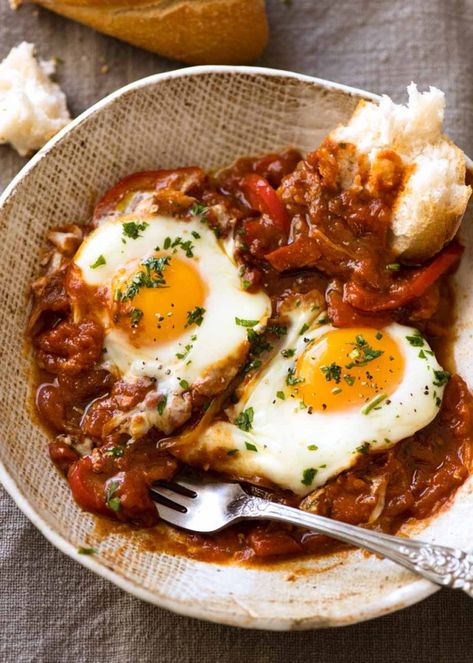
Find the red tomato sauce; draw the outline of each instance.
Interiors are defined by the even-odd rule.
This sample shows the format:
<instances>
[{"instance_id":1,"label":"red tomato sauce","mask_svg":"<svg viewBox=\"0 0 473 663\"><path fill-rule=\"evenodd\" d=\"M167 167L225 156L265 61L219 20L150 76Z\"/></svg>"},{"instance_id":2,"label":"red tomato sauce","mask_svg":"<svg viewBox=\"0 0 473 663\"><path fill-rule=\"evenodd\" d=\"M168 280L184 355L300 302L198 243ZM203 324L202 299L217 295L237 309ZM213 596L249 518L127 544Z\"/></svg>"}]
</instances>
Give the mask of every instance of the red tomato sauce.
<instances>
[{"instance_id":1,"label":"red tomato sauce","mask_svg":"<svg viewBox=\"0 0 473 663\"><path fill-rule=\"evenodd\" d=\"M338 170L341 159L349 157L353 146L326 141L303 160L296 150L241 160L212 176L197 167L135 173L115 185L97 204L91 225L80 229L83 237L107 215L137 212L150 203L155 211L185 219L198 206L205 209L208 224L220 235L236 234L236 254L244 289L252 291L263 287L273 300L273 320L277 323L279 306L288 294L316 291L327 303L329 320L336 326L383 326L393 321L416 326L443 356L454 317L453 298L447 295L448 275L461 259L462 247L454 241L423 266L398 264L388 242L392 205L407 175L397 154L387 150L382 156L382 167L373 178L361 169L359 187L343 188ZM156 445L164 434L154 429L130 446L127 436L115 433L111 421L140 403L155 386L147 377L130 386L102 367L104 331L99 322L87 317L89 293L75 281L70 252L63 254L59 267L45 274L33 284L34 302L29 328L37 368L36 409L50 436L49 452L53 462L67 478L75 501L85 510L138 527L156 527L159 519L148 490L153 481L171 479L182 466L176 458ZM394 533L406 520L428 518L444 505L469 475L473 442L473 399L462 379L454 374L446 386L441 412L429 426L383 453L365 455L353 466L302 500L289 492L265 490L267 497L341 520ZM339 545L329 538L299 529L264 523L236 525L212 537L189 533L173 536L172 528L161 523L154 530L162 548L206 560L244 560L273 559L329 552ZM82 320L72 319L70 293L81 303ZM201 416L204 402L194 403L193 420Z\"/></svg>"}]
</instances>

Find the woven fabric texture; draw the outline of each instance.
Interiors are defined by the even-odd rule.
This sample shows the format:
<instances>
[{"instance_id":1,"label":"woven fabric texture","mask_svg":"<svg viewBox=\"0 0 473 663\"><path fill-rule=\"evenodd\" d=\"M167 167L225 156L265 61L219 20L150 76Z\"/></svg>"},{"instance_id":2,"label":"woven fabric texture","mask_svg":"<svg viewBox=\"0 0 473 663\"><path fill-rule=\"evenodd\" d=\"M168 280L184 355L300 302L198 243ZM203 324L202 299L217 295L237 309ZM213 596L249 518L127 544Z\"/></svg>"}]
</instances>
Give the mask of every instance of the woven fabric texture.
<instances>
[{"instance_id":1,"label":"woven fabric texture","mask_svg":"<svg viewBox=\"0 0 473 663\"><path fill-rule=\"evenodd\" d=\"M314 656L321 661L380 661L470 661L473 657L473 639L470 626L473 609L467 598L446 593L433 597L421 605L374 622L334 631L293 634L249 633L185 619L139 602L77 565L51 547L26 520L3 492L0 507L1 536L0 660L11 661L177 661L234 661L250 657L260 661L302 661ZM447 126L452 136L472 155L473 151L473 99L470 46L473 35L473 2L383 2L294 0L291 8L270 0L273 35L262 65L291 69L389 94L399 99L411 78L422 85L434 83L446 91L449 102ZM175 68L172 64L105 38L45 12L25 8L20 14L10 16L4 2L0 10L0 56L23 37L36 41L43 55L58 55L65 61L59 74L76 113L112 89L149 73ZM22 163L8 148L0 149L0 181L5 185ZM19 303L10 300L1 304L4 315L18 315ZM100 62L110 65L110 75L100 76ZM11 247L10 274L15 272L15 247ZM41 494L41 473L37 473L37 488ZM35 245L34 237L29 237L29 246Z\"/></svg>"}]
</instances>

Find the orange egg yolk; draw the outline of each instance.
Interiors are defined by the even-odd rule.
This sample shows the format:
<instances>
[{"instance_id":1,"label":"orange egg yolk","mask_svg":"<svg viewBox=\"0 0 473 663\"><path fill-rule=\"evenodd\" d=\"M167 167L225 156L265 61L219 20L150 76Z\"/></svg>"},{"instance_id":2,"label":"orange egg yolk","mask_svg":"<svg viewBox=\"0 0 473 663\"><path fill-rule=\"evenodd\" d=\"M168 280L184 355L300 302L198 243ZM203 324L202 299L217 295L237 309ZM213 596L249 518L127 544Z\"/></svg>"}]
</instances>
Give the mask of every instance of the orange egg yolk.
<instances>
[{"instance_id":1,"label":"orange egg yolk","mask_svg":"<svg viewBox=\"0 0 473 663\"><path fill-rule=\"evenodd\" d=\"M346 410L368 404L376 404L376 400L382 401L389 397L400 383L404 372L404 358L393 338L385 332L370 328L349 328L329 331L313 342L297 360L293 382L295 390L307 407L311 407L315 410L329 412Z\"/></svg>"},{"instance_id":2,"label":"orange egg yolk","mask_svg":"<svg viewBox=\"0 0 473 663\"><path fill-rule=\"evenodd\" d=\"M188 259L160 252L155 254L150 258L142 261L134 260L116 273L112 283L112 291L114 296L113 317L114 323L130 336L135 346L163 344L177 339L191 327L197 327L202 321L205 313L204 304L207 292L206 286L194 264Z\"/></svg>"}]
</instances>

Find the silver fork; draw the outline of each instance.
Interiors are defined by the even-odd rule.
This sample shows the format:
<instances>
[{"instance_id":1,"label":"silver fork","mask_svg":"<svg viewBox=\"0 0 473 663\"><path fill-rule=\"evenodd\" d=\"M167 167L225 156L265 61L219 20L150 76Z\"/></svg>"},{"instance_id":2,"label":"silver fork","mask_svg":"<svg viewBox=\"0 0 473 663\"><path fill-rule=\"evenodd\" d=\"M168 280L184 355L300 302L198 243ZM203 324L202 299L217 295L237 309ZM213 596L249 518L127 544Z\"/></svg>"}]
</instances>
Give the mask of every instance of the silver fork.
<instances>
[{"instance_id":1,"label":"silver fork","mask_svg":"<svg viewBox=\"0 0 473 663\"><path fill-rule=\"evenodd\" d=\"M181 475L176 482L158 482L150 489L160 517L169 523L184 529L204 533L214 533L240 520L272 520L307 528L381 555L438 585L463 590L473 598L473 554L457 549L390 535L351 525L247 494L238 483L221 482L187 473Z\"/></svg>"}]
</instances>

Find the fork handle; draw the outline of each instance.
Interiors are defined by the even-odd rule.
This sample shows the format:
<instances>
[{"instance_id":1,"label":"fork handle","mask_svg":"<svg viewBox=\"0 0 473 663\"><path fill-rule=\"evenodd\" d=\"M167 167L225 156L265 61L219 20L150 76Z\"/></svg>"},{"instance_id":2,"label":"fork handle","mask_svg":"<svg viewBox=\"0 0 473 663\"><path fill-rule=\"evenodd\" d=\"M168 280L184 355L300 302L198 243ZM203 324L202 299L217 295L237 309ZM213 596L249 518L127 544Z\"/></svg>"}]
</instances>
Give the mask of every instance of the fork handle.
<instances>
[{"instance_id":1,"label":"fork handle","mask_svg":"<svg viewBox=\"0 0 473 663\"><path fill-rule=\"evenodd\" d=\"M273 520L304 527L379 554L438 585L463 590L473 599L473 553L467 553L462 550L381 533L335 520L256 497L249 497L240 504L240 518Z\"/></svg>"}]
</instances>

